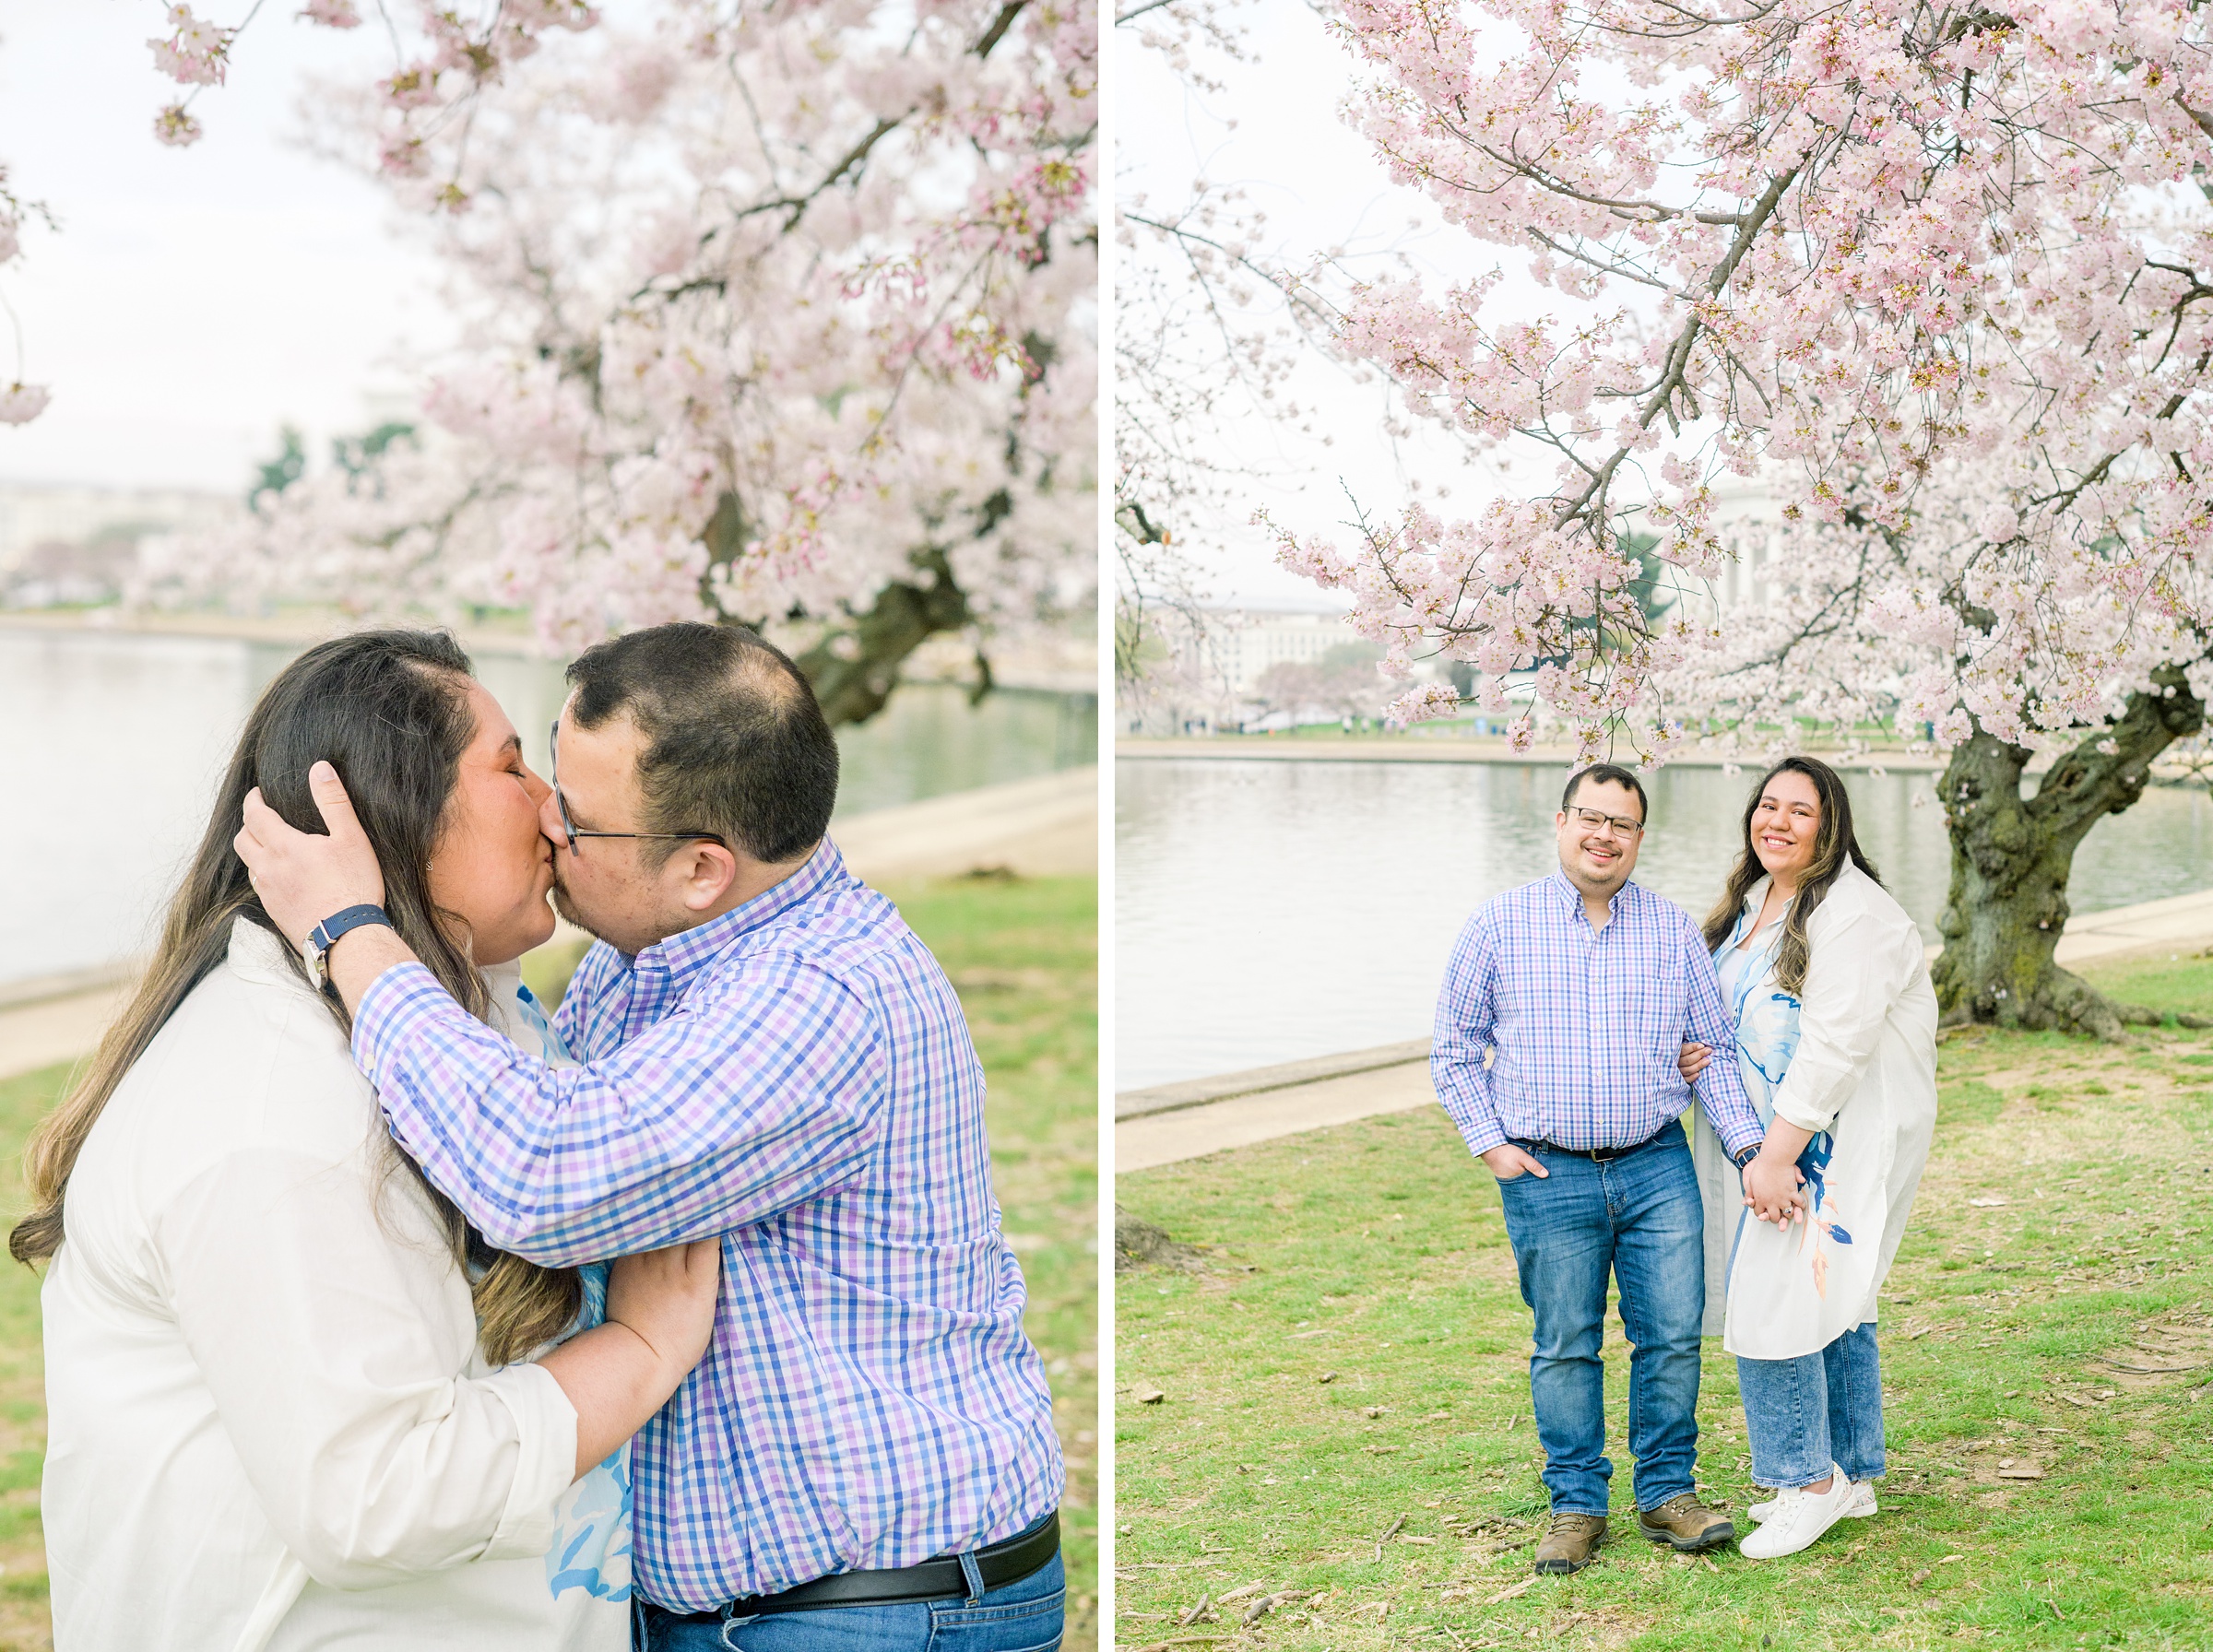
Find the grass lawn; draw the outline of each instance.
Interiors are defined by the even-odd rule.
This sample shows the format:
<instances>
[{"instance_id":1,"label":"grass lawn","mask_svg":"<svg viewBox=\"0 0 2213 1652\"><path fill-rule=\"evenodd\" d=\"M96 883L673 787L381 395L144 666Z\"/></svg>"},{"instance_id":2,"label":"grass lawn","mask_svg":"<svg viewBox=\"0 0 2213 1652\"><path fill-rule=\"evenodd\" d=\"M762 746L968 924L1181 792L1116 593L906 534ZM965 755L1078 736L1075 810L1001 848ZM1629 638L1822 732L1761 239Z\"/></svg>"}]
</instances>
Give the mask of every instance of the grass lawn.
<instances>
[{"instance_id":1,"label":"grass lawn","mask_svg":"<svg viewBox=\"0 0 2213 1652\"><path fill-rule=\"evenodd\" d=\"M1889 1469L1874 1520L1844 1522L1801 1556L1760 1565L1734 1552L1680 1558L1636 1536L1626 1436L1627 1350L1615 1319L1606 1349L1615 1534L1594 1565L1573 1577L1532 1577L1528 1563L1546 1509L1528 1400L1529 1315L1519 1297L1495 1186L1438 1110L1381 1117L1119 1178L1117 1202L1198 1254L1124 1274L1118 1288L1118 1645L1139 1646L1735 1648L2213 1646L2213 1033L2166 1030L2108 1047L2056 1036L1965 1032L1942 1045L1937 1142L1881 1316ZM1739 1518L1753 1494L1733 1362L1710 1339L1700 1406L1702 1488ZM2116 996L2172 1009L2213 1009L2213 960L2109 968L2097 980Z\"/></svg>"},{"instance_id":2,"label":"grass lawn","mask_svg":"<svg viewBox=\"0 0 2213 1652\"><path fill-rule=\"evenodd\" d=\"M1074 879L1007 882L954 880L888 890L959 987L988 1075L996 1183L1009 1236L1020 1254L1030 1289L1029 1332L1047 1360L1071 1479L1063 1511L1071 1649L1095 1645L1097 1611L1096 1088L1096 880ZM51 1646L38 1501L44 1420L36 1275L0 1258L0 1652ZM22 1206L18 1163L23 1139L62 1090L67 1068L58 1067L0 1082L0 1203L11 1221ZM566 974L533 969L534 985L550 985Z\"/></svg>"}]
</instances>

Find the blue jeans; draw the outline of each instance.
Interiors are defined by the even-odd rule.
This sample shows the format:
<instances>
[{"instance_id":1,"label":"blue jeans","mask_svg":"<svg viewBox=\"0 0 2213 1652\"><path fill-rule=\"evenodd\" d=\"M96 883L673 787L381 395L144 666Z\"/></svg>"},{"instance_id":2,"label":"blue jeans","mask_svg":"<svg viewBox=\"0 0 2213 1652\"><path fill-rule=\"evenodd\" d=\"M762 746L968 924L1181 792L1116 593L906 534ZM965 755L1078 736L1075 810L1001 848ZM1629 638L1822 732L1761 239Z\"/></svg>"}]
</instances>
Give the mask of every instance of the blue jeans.
<instances>
[{"instance_id":1,"label":"blue jeans","mask_svg":"<svg viewBox=\"0 0 2213 1652\"><path fill-rule=\"evenodd\" d=\"M1779 1488L1804 1487L1828 1478L1833 1463L1854 1481L1870 1481L1885 1472L1884 1429L1876 1323L1869 1321L1842 1335L1817 1353L1786 1360L1737 1359L1739 1383L1751 1449L1753 1480L1759 1484Z\"/></svg>"},{"instance_id":2,"label":"blue jeans","mask_svg":"<svg viewBox=\"0 0 2213 1652\"><path fill-rule=\"evenodd\" d=\"M1028 1576L997 1589L930 1601L882 1606L850 1606L732 1618L719 1623L680 1622L641 1599L633 1619L633 1646L640 1652L1056 1652L1062 1637L1065 1593L1062 1560L1057 1552L1050 1562Z\"/></svg>"},{"instance_id":3,"label":"blue jeans","mask_svg":"<svg viewBox=\"0 0 2213 1652\"><path fill-rule=\"evenodd\" d=\"M1529 1173L1499 1183L1509 1236L1515 1255L1522 1297L1534 1315L1534 1351L1531 1362L1533 1406L1547 1464L1543 1476L1554 1512L1606 1515L1612 1466L1606 1456L1602 1346L1609 1273L1618 1281L1622 1321L1631 1345L1627 1446L1635 1458L1636 1504L1648 1511L1695 1487L1701 1322L1704 1310L1703 1209L1688 1145L1679 1123L1672 1123L1647 1146L1604 1163L1556 1150L1531 1149L1551 1174L1543 1180Z\"/></svg>"}]
</instances>

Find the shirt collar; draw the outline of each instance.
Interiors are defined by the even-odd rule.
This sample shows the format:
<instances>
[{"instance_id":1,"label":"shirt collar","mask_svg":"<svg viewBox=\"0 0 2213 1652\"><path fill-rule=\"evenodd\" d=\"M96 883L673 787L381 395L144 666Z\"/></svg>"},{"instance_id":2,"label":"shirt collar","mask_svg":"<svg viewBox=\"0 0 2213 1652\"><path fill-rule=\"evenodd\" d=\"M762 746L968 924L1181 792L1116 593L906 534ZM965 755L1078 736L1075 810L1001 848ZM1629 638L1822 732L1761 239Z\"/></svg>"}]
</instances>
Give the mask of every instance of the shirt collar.
<instances>
[{"instance_id":1,"label":"shirt collar","mask_svg":"<svg viewBox=\"0 0 2213 1652\"><path fill-rule=\"evenodd\" d=\"M825 835L807 862L781 881L731 911L641 950L633 967L663 969L679 986L742 937L764 927L828 888L852 880L834 843Z\"/></svg>"},{"instance_id":2,"label":"shirt collar","mask_svg":"<svg viewBox=\"0 0 2213 1652\"><path fill-rule=\"evenodd\" d=\"M1563 868L1556 867L1545 881L1556 891L1556 897L1572 913L1583 911L1583 894L1568 879ZM1629 891L1639 887L1631 879L1627 881L1609 902L1609 913L1617 917L1627 910Z\"/></svg>"}]
</instances>

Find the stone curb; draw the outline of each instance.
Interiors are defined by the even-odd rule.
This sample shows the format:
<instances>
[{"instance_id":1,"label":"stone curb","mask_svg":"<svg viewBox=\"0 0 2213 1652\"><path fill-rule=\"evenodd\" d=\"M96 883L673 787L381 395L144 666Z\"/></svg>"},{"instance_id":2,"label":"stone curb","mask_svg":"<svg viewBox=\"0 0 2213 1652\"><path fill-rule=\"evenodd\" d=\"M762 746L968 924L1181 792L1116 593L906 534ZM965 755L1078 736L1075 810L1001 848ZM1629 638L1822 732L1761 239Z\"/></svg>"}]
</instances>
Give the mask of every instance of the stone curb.
<instances>
[{"instance_id":1,"label":"stone curb","mask_svg":"<svg viewBox=\"0 0 2213 1652\"><path fill-rule=\"evenodd\" d=\"M1115 1116L1118 1120L1186 1109L1240 1096L1289 1088L1419 1061L1427 1061L1431 1041L1425 1038L1118 1093L1115 1099Z\"/></svg>"}]
</instances>

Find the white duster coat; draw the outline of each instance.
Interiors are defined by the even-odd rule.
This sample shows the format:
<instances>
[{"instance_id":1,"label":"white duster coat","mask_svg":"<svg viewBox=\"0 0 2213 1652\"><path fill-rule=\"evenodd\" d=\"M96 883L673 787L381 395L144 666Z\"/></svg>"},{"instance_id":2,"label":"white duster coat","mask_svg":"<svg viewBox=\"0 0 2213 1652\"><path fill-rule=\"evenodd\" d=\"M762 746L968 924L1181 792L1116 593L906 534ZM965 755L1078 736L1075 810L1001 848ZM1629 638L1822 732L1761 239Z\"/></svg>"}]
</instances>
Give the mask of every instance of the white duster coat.
<instances>
[{"instance_id":1,"label":"white duster coat","mask_svg":"<svg viewBox=\"0 0 2213 1652\"><path fill-rule=\"evenodd\" d=\"M619 1652L629 1644L625 1604L550 1586L549 1559L574 1472L576 1414L554 1378L536 1363L489 1369L479 1356L469 1290L419 1184L394 1160L376 1102L329 1011L287 966L280 941L242 919L221 965L181 1006L110 1098L75 1167L65 1206L65 1238L42 1287L50 1429L42 1500L57 1652L133 1652L154 1646L223 1652L390 1646L418 1652ZM515 972L494 975L497 1009L511 1011ZM502 1030L530 1035L504 1012Z\"/></svg>"},{"instance_id":2,"label":"white duster coat","mask_svg":"<svg viewBox=\"0 0 2213 1652\"><path fill-rule=\"evenodd\" d=\"M1808 922L1808 968L1797 1011L1796 1041L1770 1093L1774 1045L1763 1073L1757 1030L1740 1025L1740 1070L1764 1120L1773 1115L1817 1134L1812 1153L1828 1152L1818 1207L1807 1220L1782 1230L1754 1221L1744 1206L1740 1176L1702 1114L1693 1135L1706 1210L1707 1334L1722 1333L1727 1352L1754 1359L1781 1360L1814 1353L1859 1325L1876 1320L1878 1292L1897 1253L1930 1150L1936 1113L1935 1032L1938 1014L1922 940L1910 916L1880 885L1848 862ZM1769 950L1756 997L1777 996ZM1768 891L1764 879L1747 896L1747 912L1757 914Z\"/></svg>"}]
</instances>

